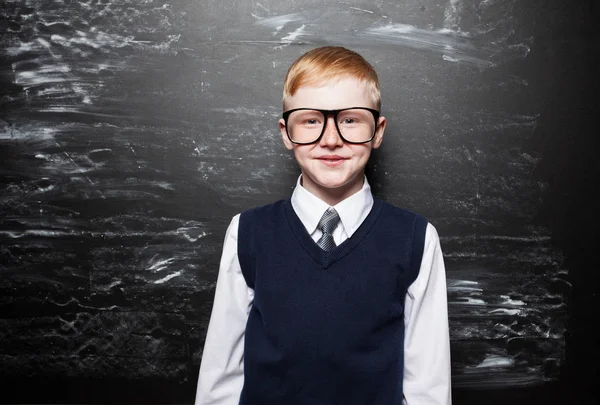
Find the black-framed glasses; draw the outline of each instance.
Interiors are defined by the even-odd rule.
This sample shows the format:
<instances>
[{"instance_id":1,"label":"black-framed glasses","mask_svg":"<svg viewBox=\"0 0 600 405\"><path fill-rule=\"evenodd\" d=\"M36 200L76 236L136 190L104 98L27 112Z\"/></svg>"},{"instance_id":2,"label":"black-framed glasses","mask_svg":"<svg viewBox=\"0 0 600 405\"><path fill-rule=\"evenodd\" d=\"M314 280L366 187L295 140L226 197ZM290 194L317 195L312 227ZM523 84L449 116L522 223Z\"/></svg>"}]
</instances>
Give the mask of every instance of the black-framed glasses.
<instances>
[{"instance_id":1,"label":"black-framed glasses","mask_svg":"<svg viewBox=\"0 0 600 405\"><path fill-rule=\"evenodd\" d=\"M329 116L333 115L336 128L343 141L352 144L360 144L369 142L374 138L380 113L379 111L369 108L363 107L351 107L343 109L329 110L306 108L299 108L285 111L282 116L284 120L288 137L292 143L304 145L318 142L324 134Z\"/></svg>"}]
</instances>

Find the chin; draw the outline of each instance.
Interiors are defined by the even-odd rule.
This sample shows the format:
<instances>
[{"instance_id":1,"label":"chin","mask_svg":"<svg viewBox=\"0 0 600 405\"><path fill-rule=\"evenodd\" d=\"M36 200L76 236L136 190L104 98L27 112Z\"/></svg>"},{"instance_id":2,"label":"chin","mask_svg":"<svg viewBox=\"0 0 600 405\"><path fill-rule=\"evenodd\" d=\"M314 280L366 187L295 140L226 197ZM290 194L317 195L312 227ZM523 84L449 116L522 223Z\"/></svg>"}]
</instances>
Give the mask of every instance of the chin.
<instances>
[{"instance_id":1,"label":"chin","mask_svg":"<svg viewBox=\"0 0 600 405\"><path fill-rule=\"evenodd\" d=\"M349 186L354 182L352 178L342 177L344 178L320 178L314 179L316 184L322 187L329 189L337 189Z\"/></svg>"}]
</instances>

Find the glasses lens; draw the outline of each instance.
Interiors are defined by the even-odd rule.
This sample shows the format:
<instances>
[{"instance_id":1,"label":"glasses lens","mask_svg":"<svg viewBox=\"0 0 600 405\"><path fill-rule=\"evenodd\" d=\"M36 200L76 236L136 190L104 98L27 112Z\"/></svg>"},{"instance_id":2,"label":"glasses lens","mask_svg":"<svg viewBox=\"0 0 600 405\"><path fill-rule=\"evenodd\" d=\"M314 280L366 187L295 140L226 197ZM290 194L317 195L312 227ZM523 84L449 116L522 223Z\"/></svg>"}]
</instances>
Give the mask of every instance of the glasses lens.
<instances>
[{"instance_id":1,"label":"glasses lens","mask_svg":"<svg viewBox=\"0 0 600 405\"><path fill-rule=\"evenodd\" d=\"M373 137L375 130L375 120L373 115L369 110L361 109L350 109L342 111L338 114L337 121L338 127L344 139L350 142L367 142Z\"/></svg>"},{"instance_id":2,"label":"glasses lens","mask_svg":"<svg viewBox=\"0 0 600 405\"><path fill-rule=\"evenodd\" d=\"M337 126L343 138L350 142L360 143L369 141L374 135L376 122L373 114L368 110L356 108L340 111L337 117ZM292 141L300 143L311 143L316 141L320 136L327 121L326 117L319 110L299 110L291 113L288 117L287 127L288 133Z\"/></svg>"},{"instance_id":3,"label":"glasses lens","mask_svg":"<svg viewBox=\"0 0 600 405\"><path fill-rule=\"evenodd\" d=\"M302 143L310 143L317 140L321 133L325 122L325 118L321 112L316 110L299 110L292 112L289 116L287 125L288 133L292 141Z\"/></svg>"}]
</instances>

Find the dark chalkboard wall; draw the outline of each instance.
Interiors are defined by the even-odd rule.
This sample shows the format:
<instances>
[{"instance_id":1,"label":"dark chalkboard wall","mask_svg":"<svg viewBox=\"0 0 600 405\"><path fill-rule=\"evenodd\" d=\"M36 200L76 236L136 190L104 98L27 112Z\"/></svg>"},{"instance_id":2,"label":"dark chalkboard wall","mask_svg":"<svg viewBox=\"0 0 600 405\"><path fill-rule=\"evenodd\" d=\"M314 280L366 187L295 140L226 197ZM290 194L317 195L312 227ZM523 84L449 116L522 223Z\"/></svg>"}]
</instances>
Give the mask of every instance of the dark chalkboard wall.
<instances>
[{"instance_id":1,"label":"dark chalkboard wall","mask_svg":"<svg viewBox=\"0 0 600 405\"><path fill-rule=\"evenodd\" d=\"M598 316L597 198L600 41L597 4L592 1L524 0L283 1L267 0L81 0L6 0L0 4L0 374L2 403L192 403L213 294L224 232L232 216L246 208L289 196L298 172L291 155L282 147L277 127L283 77L289 64L308 49L325 44L345 45L363 54L379 71L383 92L383 111L390 123L382 146L368 166L368 176L378 197L426 215L440 232L447 265L455 404L594 404L598 365L598 334L592 327Z\"/></svg>"}]
</instances>

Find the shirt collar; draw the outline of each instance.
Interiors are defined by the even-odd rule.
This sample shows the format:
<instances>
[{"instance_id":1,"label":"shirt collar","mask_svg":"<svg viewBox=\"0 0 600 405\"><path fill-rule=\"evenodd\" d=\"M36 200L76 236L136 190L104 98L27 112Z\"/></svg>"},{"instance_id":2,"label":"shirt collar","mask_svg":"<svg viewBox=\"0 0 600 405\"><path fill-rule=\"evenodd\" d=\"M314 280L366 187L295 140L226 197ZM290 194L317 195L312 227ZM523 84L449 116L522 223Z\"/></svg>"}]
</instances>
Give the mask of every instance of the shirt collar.
<instances>
[{"instance_id":1,"label":"shirt collar","mask_svg":"<svg viewBox=\"0 0 600 405\"><path fill-rule=\"evenodd\" d=\"M365 175L362 189L334 206L340 217L340 221L348 237L351 237L362 223L370 211L373 205L373 198L370 186ZM301 184L301 175L300 175L293 193L291 199L292 206L296 214L307 230L308 234L313 234L323 214L330 206L304 188Z\"/></svg>"}]
</instances>

